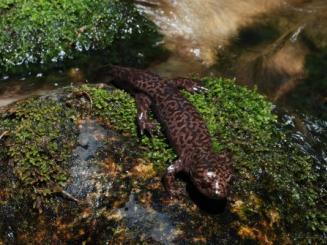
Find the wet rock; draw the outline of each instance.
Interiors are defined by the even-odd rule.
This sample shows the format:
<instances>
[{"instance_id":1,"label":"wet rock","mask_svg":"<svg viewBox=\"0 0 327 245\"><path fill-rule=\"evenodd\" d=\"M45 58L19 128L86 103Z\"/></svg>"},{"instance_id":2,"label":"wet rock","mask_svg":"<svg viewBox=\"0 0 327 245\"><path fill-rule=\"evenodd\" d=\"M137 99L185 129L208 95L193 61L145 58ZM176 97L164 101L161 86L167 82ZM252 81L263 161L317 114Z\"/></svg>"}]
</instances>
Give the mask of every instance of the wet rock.
<instances>
[{"instance_id":1,"label":"wet rock","mask_svg":"<svg viewBox=\"0 0 327 245\"><path fill-rule=\"evenodd\" d=\"M296 150L298 146L276 127L276 116L271 113L272 105L255 92L237 86L233 81L208 77L204 83L211 90L205 95L193 95L184 93L203 115L212 134L216 152L227 148L232 152L238 177L233 192L228 201L215 201L207 199L197 192L186 176L179 176L178 184L186 187L186 195L172 200L162 188L161 178L168 162L176 157L158 128L153 138L138 137L135 122L136 109L133 99L125 92L112 88L108 90L90 86L72 87L57 91L50 95L21 101L1 109L0 138L0 243L9 244L60 244L75 243L98 244L199 244L242 243L250 239L261 244L296 241L298 233L317 235L308 224L323 233L323 217L318 216L322 209L317 204L324 192L318 190L325 179L312 167L323 166L324 157L319 157L320 163L308 156L308 151ZM324 129L323 125L313 123L308 126L308 131L318 137ZM297 124L290 119L285 121L285 127L292 127ZM298 215L289 215L296 210L301 210L302 217ZM311 152L315 148L303 146ZM307 143L307 135L303 135L303 140Z\"/></svg>"},{"instance_id":2,"label":"wet rock","mask_svg":"<svg viewBox=\"0 0 327 245\"><path fill-rule=\"evenodd\" d=\"M69 171L70 179L69 183L66 186L66 191L76 198L80 199L85 197L88 193L93 192L96 187L96 183L101 179L101 171L96 164L93 159L98 149L102 146L103 142L107 135L106 130L94 121L84 121L79 126L80 130L77 142L79 144L72 152L73 156L70 163L71 167ZM107 185L102 184L102 190L97 190L102 193L108 191L110 188L111 182L106 179Z\"/></svg>"},{"instance_id":3,"label":"wet rock","mask_svg":"<svg viewBox=\"0 0 327 245\"><path fill-rule=\"evenodd\" d=\"M122 216L125 221L126 226L130 229L135 230L136 233L144 234L154 240L163 244L171 244L175 242L182 233L172 221L167 213L161 213L155 210L150 207L143 206L142 203L138 203L135 199L133 192L130 196L128 201L123 208L119 210Z\"/></svg>"}]
</instances>

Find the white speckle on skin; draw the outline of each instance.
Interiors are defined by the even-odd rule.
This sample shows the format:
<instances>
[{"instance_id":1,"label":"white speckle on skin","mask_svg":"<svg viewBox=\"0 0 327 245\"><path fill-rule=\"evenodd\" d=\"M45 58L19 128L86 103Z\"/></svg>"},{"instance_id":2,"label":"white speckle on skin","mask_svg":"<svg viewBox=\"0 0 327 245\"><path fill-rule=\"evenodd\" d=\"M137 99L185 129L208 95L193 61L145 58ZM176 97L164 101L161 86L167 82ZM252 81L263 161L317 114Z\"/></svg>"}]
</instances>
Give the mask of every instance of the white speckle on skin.
<instances>
[{"instance_id":1,"label":"white speckle on skin","mask_svg":"<svg viewBox=\"0 0 327 245\"><path fill-rule=\"evenodd\" d=\"M215 184L215 193L218 194L220 193L219 188L219 181L216 181Z\"/></svg>"},{"instance_id":2,"label":"white speckle on skin","mask_svg":"<svg viewBox=\"0 0 327 245\"><path fill-rule=\"evenodd\" d=\"M143 117L143 112L141 112L139 116L139 120L141 120Z\"/></svg>"},{"instance_id":3,"label":"white speckle on skin","mask_svg":"<svg viewBox=\"0 0 327 245\"><path fill-rule=\"evenodd\" d=\"M207 176L210 178L212 178L216 176L217 175L213 172L207 172Z\"/></svg>"},{"instance_id":4,"label":"white speckle on skin","mask_svg":"<svg viewBox=\"0 0 327 245\"><path fill-rule=\"evenodd\" d=\"M167 170L169 173L174 172L175 168L174 165L170 165L167 169Z\"/></svg>"}]
</instances>

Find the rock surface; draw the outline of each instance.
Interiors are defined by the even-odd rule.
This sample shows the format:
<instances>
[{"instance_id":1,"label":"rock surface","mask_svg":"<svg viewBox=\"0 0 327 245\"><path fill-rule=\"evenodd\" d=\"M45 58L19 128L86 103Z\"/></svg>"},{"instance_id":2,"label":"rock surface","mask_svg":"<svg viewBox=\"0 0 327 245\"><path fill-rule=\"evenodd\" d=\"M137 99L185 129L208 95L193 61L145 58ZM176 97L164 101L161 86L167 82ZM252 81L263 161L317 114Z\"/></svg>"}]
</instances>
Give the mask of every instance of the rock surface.
<instances>
[{"instance_id":1,"label":"rock surface","mask_svg":"<svg viewBox=\"0 0 327 245\"><path fill-rule=\"evenodd\" d=\"M211 91L206 95L195 95L185 94L204 116L214 140L216 151L228 149L233 153L238 179L229 202L207 200L194 189L185 177L181 176L179 184L186 186L188 195L171 200L162 187L161 176L167 164L175 157L159 130L154 138L138 137L134 119L136 111L133 99L126 93L114 88L102 89L91 86L66 88L45 96L21 101L1 109L0 138L0 244L62 244L73 243L96 244L231 244L240 244L250 239L260 244L289 243L299 241L295 234L312 235L311 241L318 243L324 228L324 218L317 215L323 210L319 203L319 177L311 158L290 146L285 134L276 132L276 117L271 112L271 105L255 92L236 86L232 81L208 77L204 83ZM295 210L310 210L301 214L303 218L291 213ZM316 215L309 223L303 222L310 215ZM316 225L312 231L308 224ZM296 222L298 226L288 227ZM312 202L304 201L311 198Z\"/></svg>"}]
</instances>

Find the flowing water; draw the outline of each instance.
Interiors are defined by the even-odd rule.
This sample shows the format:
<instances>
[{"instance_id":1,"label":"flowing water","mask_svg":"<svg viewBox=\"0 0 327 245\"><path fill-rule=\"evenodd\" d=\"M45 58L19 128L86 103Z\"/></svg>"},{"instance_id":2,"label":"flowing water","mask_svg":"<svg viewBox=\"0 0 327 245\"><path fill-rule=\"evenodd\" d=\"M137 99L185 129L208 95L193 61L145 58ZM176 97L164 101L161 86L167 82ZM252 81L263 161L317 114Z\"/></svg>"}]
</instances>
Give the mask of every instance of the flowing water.
<instances>
[{"instance_id":1,"label":"flowing water","mask_svg":"<svg viewBox=\"0 0 327 245\"><path fill-rule=\"evenodd\" d=\"M231 38L236 35L240 27L251 24L257 15L268 12L281 5L285 1L275 0L237 0L223 1L209 0L205 1L187 0L181 0L177 1L171 0L160 0L158 1L148 0L135 1L140 11L148 15L160 28L165 35L165 40L169 48L173 49L181 56L191 57L207 65L214 64L216 49L228 44Z\"/></svg>"}]
</instances>

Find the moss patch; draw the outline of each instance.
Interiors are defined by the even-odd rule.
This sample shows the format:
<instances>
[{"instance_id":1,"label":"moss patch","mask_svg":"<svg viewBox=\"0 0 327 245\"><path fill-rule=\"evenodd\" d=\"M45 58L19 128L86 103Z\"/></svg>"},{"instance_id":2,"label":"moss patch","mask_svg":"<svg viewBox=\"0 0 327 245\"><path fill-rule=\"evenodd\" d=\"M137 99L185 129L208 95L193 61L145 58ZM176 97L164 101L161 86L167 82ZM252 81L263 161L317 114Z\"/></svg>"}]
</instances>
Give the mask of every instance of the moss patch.
<instances>
[{"instance_id":1,"label":"moss patch","mask_svg":"<svg viewBox=\"0 0 327 245\"><path fill-rule=\"evenodd\" d=\"M141 63L146 60L148 56L153 56L158 54L153 47L160 37L158 34L154 25L147 20L137 12L131 1L122 1L114 0L104 1L98 0L94 1L90 0L71 0L40 1L34 0L29 1L17 0L6 0L0 2L0 13L1 17L0 26L0 65L7 71L17 70L17 65L42 64L61 61L67 58L74 58L81 52L108 49L107 51L114 60L123 58L125 62ZM119 49L120 45L124 45L123 49ZM119 57L116 50L120 50ZM120 53L124 50L124 54Z\"/></svg>"},{"instance_id":2,"label":"moss patch","mask_svg":"<svg viewBox=\"0 0 327 245\"><path fill-rule=\"evenodd\" d=\"M92 100L93 101L89 101L92 108L91 112L93 117L100 118L104 119L107 124L113 129L123 133L131 135L135 137L137 134L137 130L135 122L136 111L137 112L134 99L126 92L122 90L114 89L109 92L103 89L99 89L91 86L84 85L79 88L74 88L72 93L79 94L89 95Z\"/></svg>"},{"instance_id":3,"label":"moss patch","mask_svg":"<svg viewBox=\"0 0 327 245\"><path fill-rule=\"evenodd\" d=\"M9 158L13 161L15 174L24 189L20 190L31 197L38 208L45 199L45 197L58 191L64 184L68 177L65 171L68 161L71 156L71 149L75 144L76 138L74 130L74 120L77 114L76 111L64 107L54 100L38 99L30 99L20 103L5 115L5 119L0 123L0 131L9 131L5 146L7 156L2 155L3 158ZM6 117L10 117L13 119L6 119Z\"/></svg>"}]
</instances>

